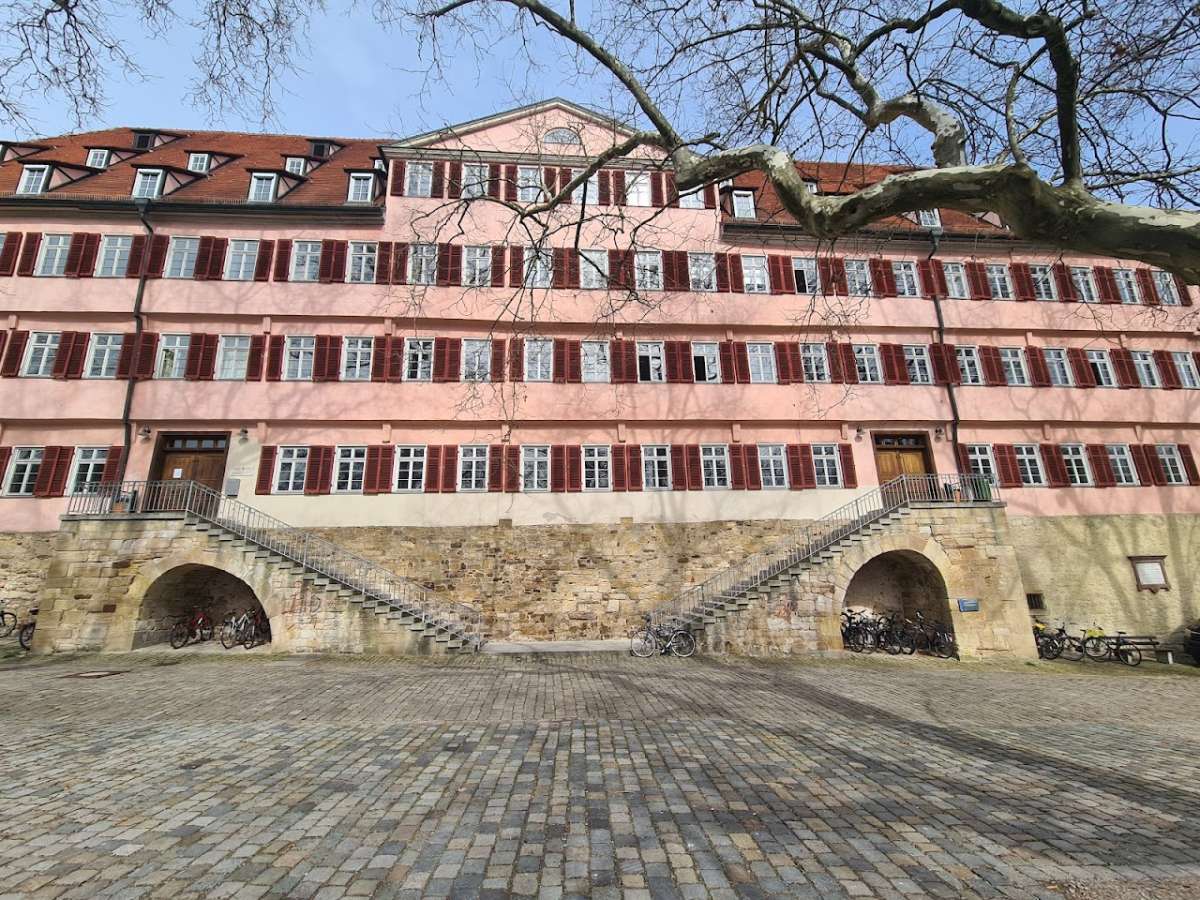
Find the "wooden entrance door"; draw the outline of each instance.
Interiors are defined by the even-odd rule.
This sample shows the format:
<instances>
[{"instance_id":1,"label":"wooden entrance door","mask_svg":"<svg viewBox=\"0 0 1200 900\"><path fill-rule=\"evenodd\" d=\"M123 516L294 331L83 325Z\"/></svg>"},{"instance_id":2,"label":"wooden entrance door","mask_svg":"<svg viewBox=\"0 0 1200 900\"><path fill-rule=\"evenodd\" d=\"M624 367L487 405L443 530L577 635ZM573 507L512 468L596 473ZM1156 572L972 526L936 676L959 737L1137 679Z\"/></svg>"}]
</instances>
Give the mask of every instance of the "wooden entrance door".
<instances>
[{"instance_id":1,"label":"wooden entrance door","mask_svg":"<svg viewBox=\"0 0 1200 900\"><path fill-rule=\"evenodd\" d=\"M902 475L914 476L931 475L935 473L930 462L926 435L907 434L905 435L874 435L874 447L879 483L884 484ZM909 485L909 491L916 490L932 489L931 479Z\"/></svg>"},{"instance_id":2,"label":"wooden entrance door","mask_svg":"<svg viewBox=\"0 0 1200 900\"><path fill-rule=\"evenodd\" d=\"M193 481L217 491L222 491L229 437L227 433L210 434L166 434L161 436L151 480L165 482L178 481L182 482ZM155 505L162 509L175 508L174 491L169 488L163 488Z\"/></svg>"}]
</instances>

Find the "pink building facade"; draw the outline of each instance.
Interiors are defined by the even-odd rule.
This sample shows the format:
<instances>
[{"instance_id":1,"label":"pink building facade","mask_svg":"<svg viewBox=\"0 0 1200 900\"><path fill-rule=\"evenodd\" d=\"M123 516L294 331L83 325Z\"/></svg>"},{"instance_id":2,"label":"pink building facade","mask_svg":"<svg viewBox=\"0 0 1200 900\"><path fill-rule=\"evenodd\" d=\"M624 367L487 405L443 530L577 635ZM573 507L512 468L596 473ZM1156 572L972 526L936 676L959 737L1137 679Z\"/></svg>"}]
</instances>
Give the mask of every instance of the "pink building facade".
<instances>
[{"instance_id":1,"label":"pink building facade","mask_svg":"<svg viewBox=\"0 0 1200 900\"><path fill-rule=\"evenodd\" d=\"M1194 287L1130 261L1086 258L1016 241L999 222L946 210L921 212L827 246L802 234L755 174L680 196L668 167L650 154L611 160L567 204L529 213L626 133L621 126L567 102L552 101L400 141L124 129L0 145L0 533L0 597L33 603L40 559L73 495L109 481L194 479L300 527L319 528L355 546L368 532L381 555L403 568L421 529L529 529L530 541L564 528L614 529L811 520L899 474L981 473L995 479L1030 608L1048 617L1170 637L1200 616L1191 567L1197 548L1200 359ZM802 165L817 192L847 191L886 173L884 168ZM548 628L556 636L597 634L591 619ZM538 633L495 617L493 635ZM452 558L435 587L455 595ZM650 600L624 584L621 594L635 607ZM466 602L491 602L472 586Z\"/></svg>"}]
</instances>

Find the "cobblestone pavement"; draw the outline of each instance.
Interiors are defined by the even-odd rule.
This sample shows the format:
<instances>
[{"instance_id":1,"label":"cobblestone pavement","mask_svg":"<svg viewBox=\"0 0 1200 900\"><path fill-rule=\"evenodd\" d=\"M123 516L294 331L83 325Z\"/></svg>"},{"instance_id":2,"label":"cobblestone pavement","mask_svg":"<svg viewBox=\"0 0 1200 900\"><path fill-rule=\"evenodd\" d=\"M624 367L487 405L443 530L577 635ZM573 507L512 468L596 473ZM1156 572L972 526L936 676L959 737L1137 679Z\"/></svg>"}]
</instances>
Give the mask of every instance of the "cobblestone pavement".
<instances>
[{"instance_id":1,"label":"cobblestone pavement","mask_svg":"<svg viewBox=\"0 0 1200 900\"><path fill-rule=\"evenodd\" d=\"M1058 897L1074 883L1127 884L1148 892L1200 878L1200 680L1184 677L1050 675L1035 669L913 660L769 663L632 659L623 655L410 660L136 655L11 663L0 665L0 895L27 897L591 897L686 898L879 896ZM125 669L124 674L91 680L63 676L97 669Z\"/></svg>"}]
</instances>

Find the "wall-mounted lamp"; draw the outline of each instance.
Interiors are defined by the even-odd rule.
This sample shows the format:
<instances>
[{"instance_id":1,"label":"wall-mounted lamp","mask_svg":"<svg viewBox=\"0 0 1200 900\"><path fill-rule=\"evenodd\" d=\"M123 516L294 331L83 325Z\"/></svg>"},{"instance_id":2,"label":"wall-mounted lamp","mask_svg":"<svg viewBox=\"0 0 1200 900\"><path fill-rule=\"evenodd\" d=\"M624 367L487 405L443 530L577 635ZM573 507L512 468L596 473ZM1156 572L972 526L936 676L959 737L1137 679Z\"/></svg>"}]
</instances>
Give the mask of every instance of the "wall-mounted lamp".
<instances>
[{"instance_id":1,"label":"wall-mounted lamp","mask_svg":"<svg viewBox=\"0 0 1200 900\"><path fill-rule=\"evenodd\" d=\"M241 442L245 442L248 438L249 433L247 428L244 427L239 430L238 437Z\"/></svg>"},{"instance_id":2,"label":"wall-mounted lamp","mask_svg":"<svg viewBox=\"0 0 1200 900\"><path fill-rule=\"evenodd\" d=\"M864 436L864 428L861 426L857 426L855 430L855 438L860 441Z\"/></svg>"},{"instance_id":3,"label":"wall-mounted lamp","mask_svg":"<svg viewBox=\"0 0 1200 900\"><path fill-rule=\"evenodd\" d=\"M934 432L935 440L939 441L944 439L945 435L945 430L943 426L937 426Z\"/></svg>"},{"instance_id":4,"label":"wall-mounted lamp","mask_svg":"<svg viewBox=\"0 0 1200 900\"><path fill-rule=\"evenodd\" d=\"M151 435L151 430L149 426L142 426L137 432L139 437L143 440L148 440Z\"/></svg>"}]
</instances>

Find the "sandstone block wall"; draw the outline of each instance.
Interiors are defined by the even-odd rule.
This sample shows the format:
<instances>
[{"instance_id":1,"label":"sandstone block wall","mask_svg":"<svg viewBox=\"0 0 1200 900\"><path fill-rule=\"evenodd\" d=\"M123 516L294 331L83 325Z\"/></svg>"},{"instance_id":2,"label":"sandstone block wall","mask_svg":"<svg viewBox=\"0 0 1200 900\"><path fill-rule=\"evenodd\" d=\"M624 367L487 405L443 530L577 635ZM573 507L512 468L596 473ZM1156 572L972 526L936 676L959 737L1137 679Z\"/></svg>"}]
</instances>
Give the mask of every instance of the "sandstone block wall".
<instances>
[{"instance_id":1,"label":"sandstone block wall","mask_svg":"<svg viewBox=\"0 0 1200 900\"><path fill-rule=\"evenodd\" d=\"M0 597L6 610L15 612L23 622L29 609L37 606L37 599L48 570L53 550L54 532L0 532Z\"/></svg>"}]
</instances>

